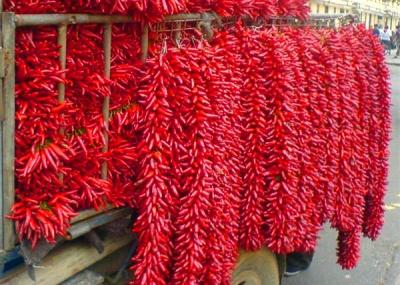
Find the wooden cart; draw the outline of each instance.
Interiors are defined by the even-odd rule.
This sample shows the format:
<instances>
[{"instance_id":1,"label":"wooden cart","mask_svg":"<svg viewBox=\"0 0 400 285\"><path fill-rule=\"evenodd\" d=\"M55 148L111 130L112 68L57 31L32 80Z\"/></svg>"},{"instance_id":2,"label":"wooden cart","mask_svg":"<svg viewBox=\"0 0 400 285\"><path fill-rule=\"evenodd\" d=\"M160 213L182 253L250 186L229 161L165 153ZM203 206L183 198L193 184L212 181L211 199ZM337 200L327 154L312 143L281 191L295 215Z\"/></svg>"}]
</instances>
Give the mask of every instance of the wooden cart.
<instances>
[{"instance_id":1,"label":"wooden cart","mask_svg":"<svg viewBox=\"0 0 400 285\"><path fill-rule=\"evenodd\" d=\"M132 17L126 16L114 16L79 14L64 14L22 15L2 11L2 2L0 1L0 150L1 154L0 163L0 265L4 265L4 260L10 252L15 250L17 243L13 222L5 218L14 202L15 190L14 156L15 152L15 38L16 30L21 27L50 26L58 26L58 43L60 47L60 65L63 70L66 66L67 34L68 25L96 24L104 25L104 73L106 77L110 78L111 58L112 24L133 23ZM31 280L32 274L27 268L18 268L0 280L0 284L23 285L28 284L41 284L46 285L59 284L68 278L128 244L132 241L132 237L126 236L118 239L113 238L107 239L102 243L102 251L83 241L75 241L67 242L53 250L52 246L41 259L41 267L37 268L31 267L35 272L36 283ZM284 258L276 256L267 249L263 249L258 252L242 252L235 271L232 277L232 285L279 285L284 267ZM126 209L111 209L106 212L100 213L89 211L82 212L74 221L69 233L69 241L84 235L90 235L95 228L129 215L130 211ZM221 21L215 14L185 14L167 17L164 22L175 25L179 28L183 21L195 23L197 27L210 27L213 21ZM317 15L313 19L313 25L335 27L343 21L348 21L355 18L344 15L335 15L331 16ZM268 22L272 25L301 25L305 23L294 19L274 18ZM145 60L147 56L149 26L144 26L142 36L142 59ZM103 117L108 123L110 100L105 97L103 105ZM61 104L65 98L65 85L61 82L58 87L58 99ZM103 179L107 179L107 165L103 164L101 173ZM106 143L104 151L109 149Z\"/></svg>"}]
</instances>

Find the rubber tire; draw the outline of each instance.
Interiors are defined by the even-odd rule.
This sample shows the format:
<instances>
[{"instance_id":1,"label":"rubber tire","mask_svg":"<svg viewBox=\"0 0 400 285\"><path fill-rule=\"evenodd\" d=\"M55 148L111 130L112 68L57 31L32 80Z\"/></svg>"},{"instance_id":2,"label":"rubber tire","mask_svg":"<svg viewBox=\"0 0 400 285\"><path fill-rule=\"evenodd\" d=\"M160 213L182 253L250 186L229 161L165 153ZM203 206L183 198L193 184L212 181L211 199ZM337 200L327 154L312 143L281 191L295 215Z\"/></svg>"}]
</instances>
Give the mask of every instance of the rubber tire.
<instances>
[{"instance_id":1,"label":"rubber tire","mask_svg":"<svg viewBox=\"0 0 400 285\"><path fill-rule=\"evenodd\" d=\"M241 251L239 259L236 266L235 270L232 275L232 280L231 285L280 285L280 273L278 261L276 255L267 249L265 248L255 252L251 252Z\"/></svg>"}]
</instances>

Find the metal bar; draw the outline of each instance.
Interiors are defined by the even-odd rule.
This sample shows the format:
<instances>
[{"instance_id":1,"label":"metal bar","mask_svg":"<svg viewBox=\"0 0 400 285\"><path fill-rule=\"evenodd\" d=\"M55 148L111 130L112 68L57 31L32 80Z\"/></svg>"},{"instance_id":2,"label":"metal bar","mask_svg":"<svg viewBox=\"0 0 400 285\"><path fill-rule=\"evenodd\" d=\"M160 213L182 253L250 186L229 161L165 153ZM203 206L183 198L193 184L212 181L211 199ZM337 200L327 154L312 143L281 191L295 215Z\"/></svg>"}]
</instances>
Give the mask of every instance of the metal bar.
<instances>
[{"instance_id":1,"label":"metal bar","mask_svg":"<svg viewBox=\"0 0 400 285\"><path fill-rule=\"evenodd\" d=\"M164 17L164 21L189 21L194 20L192 21L200 20L204 19L205 15L215 17L211 14L207 14L207 13L204 14L194 13L190 14L181 14L171 15Z\"/></svg>"},{"instance_id":2,"label":"metal bar","mask_svg":"<svg viewBox=\"0 0 400 285\"><path fill-rule=\"evenodd\" d=\"M62 24L58 28L58 37L57 41L60 48L60 50L59 61L61 70L65 70L66 69L66 65L67 43L67 25ZM65 91L66 91L64 82L59 82L58 85L58 102L61 104L65 102ZM64 180L64 176L61 172L58 176L62 184ZM64 136L65 130L66 129L61 128L60 130L60 134ZM63 79L65 79L65 75L63 72L62 75Z\"/></svg>"},{"instance_id":3,"label":"metal bar","mask_svg":"<svg viewBox=\"0 0 400 285\"><path fill-rule=\"evenodd\" d=\"M60 55L59 57L61 71L66 69L66 64L67 44L67 25L61 24L58 28L58 44L60 47ZM61 82L58 85L58 99L59 103L64 103L65 99L65 83ZM62 74L63 78L65 78L65 74Z\"/></svg>"},{"instance_id":4,"label":"metal bar","mask_svg":"<svg viewBox=\"0 0 400 285\"><path fill-rule=\"evenodd\" d=\"M111 75L111 60L112 38L112 24L105 24L104 29L104 40L103 44L104 52L104 71L106 79L110 79ZM109 127L110 99L111 89L109 95L104 98L103 105L103 112L104 126L105 128L104 133L105 143L103 148L103 152L107 152L109 149L109 138L108 133ZM108 179L108 169L107 162L103 162L101 172L102 179Z\"/></svg>"},{"instance_id":5,"label":"metal bar","mask_svg":"<svg viewBox=\"0 0 400 285\"><path fill-rule=\"evenodd\" d=\"M25 26L30 26L53 25L59 25L63 24L67 25L84 24L92 24L131 23L135 22L131 16L114 16L100 15L78 14L23 14L19 15L16 15L16 23L18 27Z\"/></svg>"},{"instance_id":6,"label":"metal bar","mask_svg":"<svg viewBox=\"0 0 400 285\"><path fill-rule=\"evenodd\" d=\"M174 35L174 40L176 45L179 46L181 41L182 35L182 22L178 22L177 24L176 22L176 27L175 27L173 32L175 32Z\"/></svg>"},{"instance_id":7,"label":"metal bar","mask_svg":"<svg viewBox=\"0 0 400 285\"><path fill-rule=\"evenodd\" d=\"M112 211L106 212L102 214L76 224L72 225L67 231L67 235L66 239L69 240L75 239L87 233L96 228L107 224L118 219L123 218L127 216L131 213L131 210L126 208L122 209L117 209Z\"/></svg>"},{"instance_id":8,"label":"metal bar","mask_svg":"<svg viewBox=\"0 0 400 285\"><path fill-rule=\"evenodd\" d=\"M0 221L0 271L4 267L4 263L2 261L4 250L3 252L4 246L4 216L5 214L3 210L3 170L3 155L2 157L3 149L3 122L5 118L5 111L3 91L3 78L5 74L4 65L5 63L3 59L3 67L0 65L0 69L4 70L0 79L0 155L0 212L0 216L1 214ZM0 0L0 50L4 53L3 47L2 34L2 0Z\"/></svg>"},{"instance_id":9,"label":"metal bar","mask_svg":"<svg viewBox=\"0 0 400 285\"><path fill-rule=\"evenodd\" d=\"M2 184L3 206L3 213L9 213L15 200L15 186L14 188L15 176L14 162L15 158L15 32L16 28L15 23L15 18L13 13L2 13L2 38L3 46L6 52L5 74L3 88L3 93L5 100L5 120L3 123L3 147L2 152L3 162L3 179ZM15 236L14 225L12 221L1 217L3 220L4 250L11 250L15 244Z\"/></svg>"},{"instance_id":10,"label":"metal bar","mask_svg":"<svg viewBox=\"0 0 400 285\"><path fill-rule=\"evenodd\" d=\"M141 59L143 62L148 58L149 40L149 26L147 23L143 28L141 40Z\"/></svg>"},{"instance_id":11,"label":"metal bar","mask_svg":"<svg viewBox=\"0 0 400 285\"><path fill-rule=\"evenodd\" d=\"M66 24L70 25L81 24L101 24L124 23L130 23L137 22L130 16L121 16L113 15L115 16L100 15L78 14L21 14L16 16L16 25L20 27L21 26L29 26L52 25L57 25ZM166 16L163 21L182 21L199 20L203 19L206 14L178 14L176 15Z\"/></svg>"}]
</instances>

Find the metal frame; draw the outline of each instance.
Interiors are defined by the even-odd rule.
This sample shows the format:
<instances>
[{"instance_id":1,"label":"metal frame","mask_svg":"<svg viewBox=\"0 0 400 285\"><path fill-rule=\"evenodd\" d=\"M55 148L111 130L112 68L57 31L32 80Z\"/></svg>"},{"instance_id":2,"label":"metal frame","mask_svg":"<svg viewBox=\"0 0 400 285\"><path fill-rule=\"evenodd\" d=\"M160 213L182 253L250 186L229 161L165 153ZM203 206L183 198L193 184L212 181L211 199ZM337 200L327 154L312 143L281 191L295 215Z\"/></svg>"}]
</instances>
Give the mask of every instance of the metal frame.
<instances>
[{"instance_id":1,"label":"metal frame","mask_svg":"<svg viewBox=\"0 0 400 285\"><path fill-rule=\"evenodd\" d=\"M2 1L0 1L0 35L0 78L0 150L2 154L0 164L0 183L1 187L0 204L0 212L2 216L0 220L0 250L11 250L15 247L16 239L13 222L3 217L10 212L15 200L15 129L15 35L17 27L49 26L47 25L57 26L58 30L57 42L60 47L60 69L66 69L67 35L67 29L69 25L90 24L99 24L104 26L103 44L104 56L104 76L110 78L111 70L112 24L135 23L131 16L118 16L75 14L16 14L2 11ZM199 21L210 18L210 14L181 14L166 17L164 21ZM107 135L110 103L110 98L106 97L103 102L102 112L105 123L104 135L106 142L103 151L108 151L108 133ZM142 52L141 59L145 61L148 55L149 34L150 26L145 24L142 33ZM62 104L65 100L65 83L58 83L58 101ZM101 167L101 177L106 180L108 169L106 161ZM98 213L86 212L82 215L91 219L98 219ZM60 180L63 181L64 177L60 173ZM63 128L59 132L64 133ZM101 215L107 216L107 213Z\"/></svg>"},{"instance_id":2,"label":"metal frame","mask_svg":"<svg viewBox=\"0 0 400 285\"><path fill-rule=\"evenodd\" d=\"M100 24L104 25L103 45L104 51L104 74L106 78L110 78L111 62L112 24L123 23L134 23L131 17L125 16L112 16L73 14L60 15L62 14L28 15L16 15L13 13L3 13L0 8L1 25L0 28L0 59L4 54L4 68L0 68L0 116L1 120L0 139L0 149L2 153L0 167L1 172L0 179L1 184L0 207L0 212L2 216L0 220L0 250L11 250L15 247L16 239L13 222L3 217L9 213L15 200L15 173L14 169L15 143L15 35L17 27L52 25L58 26L58 37L57 41L60 48L60 68L66 69L67 33L68 25L87 24ZM102 110L106 128L104 135L106 139L106 143L103 149L104 152L108 151L108 134L107 134L109 114L110 98L105 97ZM58 83L58 101L61 103L65 101L65 83ZM101 177L107 180L107 163L103 163L101 171ZM100 214L91 213L89 219L98 220L101 216L108 217L108 213ZM143 39L146 40L148 36L144 35ZM63 179L62 174L60 176L61 182ZM65 132L61 128L60 132Z\"/></svg>"},{"instance_id":3,"label":"metal frame","mask_svg":"<svg viewBox=\"0 0 400 285\"><path fill-rule=\"evenodd\" d=\"M15 146L15 35L17 27L53 25L58 27L58 43L60 47L60 65L62 69L66 69L67 35L67 29L69 25L89 24L99 24L104 26L103 42L104 56L104 74L106 78L110 78L112 37L112 24L135 23L131 16L118 16L75 14L18 14L2 12L2 1L0 0L0 113L0 150L1 154L0 163L0 212L1 216L0 221L0 250L10 250L14 248L16 239L13 222L3 217L8 214L14 202L15 194L14 188L15 178L14 164ZM142 51L141 58L144 62L148 56L149 34L150 30L161 33L169 31L175 33L175 37L180 37L180 32L186 28L186 24L190 22L189 28L193 30L193 24L197 23L197 27L202 27L202 23L209 28L212 24L218 26L233 24L239 17L221 18L216 13L205 13L203 14L180 14L165 17L162 25L155 28L145 24L142 31L141 46ZM329 24L332 20L353 21L358 18L353 16L340 14L331 16L319 15L313 15L309 21L300 21L293 18L283 18L277 17L262 21L261 24L267 26L313 26L321 27L323 23ZM103 151L108 151L108 133L107 135L110 103L110 98L106 97L103 102L102 112L105 123L104 135L106 142ZM58 83L58 99L60 103L65 101L65 83ZM105 162L101 169L101 177L107 180L107 163ZM256 21L251 20L247 17L241 17L251 25L258 25ZM164 30L158 28L166 25L174 30ZM60 174L60 181L64 179ZM65 132L61 128L60 132Z\"/></svg>"},{"instance_id":4,"label":"metal frame","mask_svg":"<svg viewBox=\"0 0 400 285\"><path fill-rule=\"evenodd\" d=\"M2 168L2 183L1 200L2 214L0 232L2 233L0 237L0 249L9 250L13 249L15 244L15 235L14 226L12 221L4 218L4 214L8 214L15 199L14 182L14 165L15 143L15 29L16 29L14 13L1 13L1 45L4 55L4 77L1 78L2 84L0 94L2 107L1 122L1 136L2 143L1 147L2 161L1 160Z\"/></svg>"}]
</instances>

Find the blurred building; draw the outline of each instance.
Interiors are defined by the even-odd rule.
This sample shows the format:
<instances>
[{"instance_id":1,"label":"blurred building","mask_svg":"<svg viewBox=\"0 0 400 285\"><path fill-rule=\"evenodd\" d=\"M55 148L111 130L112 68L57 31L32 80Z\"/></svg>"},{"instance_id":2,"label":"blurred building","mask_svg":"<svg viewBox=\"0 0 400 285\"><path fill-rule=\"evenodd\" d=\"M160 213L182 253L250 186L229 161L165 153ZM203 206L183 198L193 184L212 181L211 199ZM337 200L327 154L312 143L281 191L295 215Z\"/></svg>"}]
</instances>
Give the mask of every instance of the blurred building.
<instances>
[{"instance_id":1,"label":"blurred building","mask_svg":"<svg viewBox=\"0 0 400 285\"><path fill-rule=\"evenodd\" d=\"M314 14L343 14L356 13L364 24L368 27L373 27L374 24L378 24L384 26L386 25L394 31L397 24L398 26L400 19L400 3L395 0L354 0L356 1L348 0L311 0L310 4L311 12Z\"/></svg>"}]
</instances>

